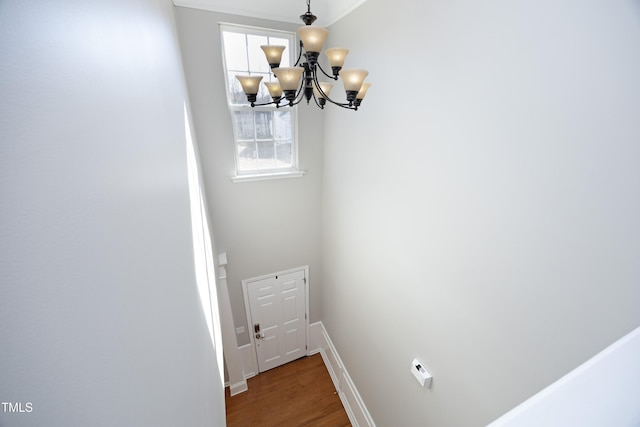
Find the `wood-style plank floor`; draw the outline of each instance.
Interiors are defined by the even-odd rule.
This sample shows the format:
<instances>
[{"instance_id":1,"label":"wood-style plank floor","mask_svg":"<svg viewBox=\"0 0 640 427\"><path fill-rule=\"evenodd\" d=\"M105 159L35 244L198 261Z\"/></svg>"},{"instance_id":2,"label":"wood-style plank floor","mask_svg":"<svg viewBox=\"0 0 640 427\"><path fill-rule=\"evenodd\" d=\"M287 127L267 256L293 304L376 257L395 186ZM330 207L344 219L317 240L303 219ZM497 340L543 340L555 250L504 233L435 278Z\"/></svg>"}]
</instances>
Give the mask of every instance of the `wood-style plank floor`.
<instances>
[{"instance_id":1,"label":"wood-style plank floor","mask_svg":"<svg viewBox=\"0 0 640 427\"><path fill-rule=\"evenodd\" d=\"M320 354L315 354L262 373L248 380L248 391L230 397L228 387L226 391L226 405L227 427L300 427L304 426L325 427L347 427L351 425Z\"/></svg>"}]
</instances>

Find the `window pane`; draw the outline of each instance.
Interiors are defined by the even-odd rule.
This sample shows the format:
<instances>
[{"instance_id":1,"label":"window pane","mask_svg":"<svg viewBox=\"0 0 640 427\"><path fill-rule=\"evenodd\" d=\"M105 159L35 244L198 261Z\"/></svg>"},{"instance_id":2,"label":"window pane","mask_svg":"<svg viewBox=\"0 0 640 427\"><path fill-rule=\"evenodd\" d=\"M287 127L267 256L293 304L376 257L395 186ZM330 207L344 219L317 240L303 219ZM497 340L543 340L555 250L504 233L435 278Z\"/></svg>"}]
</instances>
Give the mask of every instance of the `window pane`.
<instances>
[{"instance_id":1,"label":"window pane","mask_svg":"<svg viewBox=\"0 0 640 427\"><path fill-rule=\"evenodd\" d=\"M223 39L226 65L227 69L245 72L249 70L247 59L246 42L246 35L239 33L225 31L223 34Z\"/></svg>"},{"instance_id":2,"label":"window pane","mask_svg":"<svg viewBox=\"0 0 640 427\"><path fill-rule=\"evenodd\" d=\"M258 165L259 169L276 169L274 144L273 141L257 141L258 160L259 164Z\"/></svg>"},{"instance_id":3,"label":"window pane","mask_svg":"<svg viewBox=\"0 0 640 427\"><path fill-rule=\"evenodd\" d=\"M277 167L281 168L285 168L293 166L292 145L290 140L288 141L280 141L276 143L276 153Z\"/></svg>"},{"instance_id":4,"label":"window pane","mask_svg":"<svg viewBox=\"0 0 640 427\"><path fill-rule=\"evenodd\" d=\"M263 51L260 47L262 45L267 45L268 41L266 36L249 35L247 36L248 48L249 64L251 72L257 72L268 73L270 69L267 61Z\"/></svg>"},{"instance_id":5,"label":"window pane","mask_svg":"<svg viewBox=\"0 0 640 427\"><path fill-rule=\"evenodd\" d=\"M234 111L233 113L234 127L237 140L254 140L255 136L254 127L254 116L253 111Z\"/></svg>"},{"instance_id":6,"label":"window pane","mask_svg":"<svg viewBox=\"0 0 640 427\"><path fill-rule=\"evenodd\" d=\"M261 140L267 139L271 140L273 139L272 124L272 111L255 111L255 119L256 139Z\"/></svg>"},{"instance_id":7,"label":"window pane","mask_svg":"<svg viewBox=\"0 0 640 427\"><path fill-rule=\"evenodd\" d=\"M291 111L275 111L274 114L274 121L273 125L274 129L274 138L277 140L292 140L292 126Z\"/></svg>"},{"instance_id":8,"label":"window pane","mask_svg":"<svg viewBox=\"0 0 640 427\"><path fill-rule=\"evenodd\" d=\"M238 171L247 171L256 170L257 166L257 160L256 158L257 152L254 140L247 142L238 142L237 146L238 150L237 156L238 162Z\"/></svg>"}]
</instances>

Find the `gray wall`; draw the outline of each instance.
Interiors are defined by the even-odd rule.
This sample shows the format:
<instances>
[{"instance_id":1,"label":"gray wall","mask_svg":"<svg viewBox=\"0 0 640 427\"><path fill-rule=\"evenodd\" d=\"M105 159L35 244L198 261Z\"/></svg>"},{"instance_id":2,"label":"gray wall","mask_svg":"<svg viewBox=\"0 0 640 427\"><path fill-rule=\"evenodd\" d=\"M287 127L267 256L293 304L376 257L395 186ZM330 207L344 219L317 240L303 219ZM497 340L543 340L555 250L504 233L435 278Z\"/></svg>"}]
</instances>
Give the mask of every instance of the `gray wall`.
<instances>
[{"instance_id":1,"label":"gray wall","mask_svg":"<svg viewBox=\"0 0 640 427\"><path fill-rule=\"evenodd\" d=\"M235 173L233 133L226 100L219 27L220 22L295 31L299 25L262 20L180 7L176 7L176 16L195 127L202 163L206 191L218 250L228 254L228 276L229 292L236 326L247 326L241 284L241 280L305 265L310 265L310 318L312 322L319 320L321 279L319 267L322 169L323 114L315 106L299 106L299 166L307 173L301 178L252 182L232 183L231 178ZM247 332L238 336L239 345L249 343Z\"/></svg>"},{"instance_id":2,"label":"gray wall","mask_svg":"<svg viewBox=\"0 0 640 427\"><path fill-rule=\"evenodd\" d=\"M350 47L349 64L369 68L372 87L357 115L327 109L325 120L323 259L324 274L322 319L377 426L482 426L555 380L640 324L640 226L640 84L640 2L628 0L593 2L429 1L425 2L369 0L331 28L330 43ZM408 370L412 358L420 357L434 375L432 389L422 389Z\"/></svg>"},{"instance_id":3,"label":"gray wall","mask_svg":"<svg viewBox=\"0 0 640 427\"><path fill-rule=\"evenodd\" d=\"M9 414L0 409L0 426L224 426L224 392L196 286L190 219L183 106L186 94L171 3L165 0L113 1L108 2L3 0L0 4L0 274L0 402L31 403L32 412Z\"/></svg>"}]
</instances>

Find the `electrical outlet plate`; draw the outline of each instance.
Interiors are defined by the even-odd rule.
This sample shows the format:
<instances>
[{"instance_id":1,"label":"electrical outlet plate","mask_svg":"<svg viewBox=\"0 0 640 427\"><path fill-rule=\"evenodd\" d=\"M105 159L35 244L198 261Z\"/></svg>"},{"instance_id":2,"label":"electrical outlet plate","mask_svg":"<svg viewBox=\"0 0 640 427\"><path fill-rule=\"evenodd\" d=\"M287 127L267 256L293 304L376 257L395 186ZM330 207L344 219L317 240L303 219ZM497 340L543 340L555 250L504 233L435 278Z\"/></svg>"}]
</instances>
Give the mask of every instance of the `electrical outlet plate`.
<instances>
[{"instance_id":1,"label":"electrical outlet plate","mask_svg":"<svg viewBox=\"0 0 640 427\"><path fill-rule=\"evenodd\" d=\"M423 387L430 388L432 379L432 375L417 358L412 361L411 367L411 371L418 381Z\"/></svg>"}]
</instances>

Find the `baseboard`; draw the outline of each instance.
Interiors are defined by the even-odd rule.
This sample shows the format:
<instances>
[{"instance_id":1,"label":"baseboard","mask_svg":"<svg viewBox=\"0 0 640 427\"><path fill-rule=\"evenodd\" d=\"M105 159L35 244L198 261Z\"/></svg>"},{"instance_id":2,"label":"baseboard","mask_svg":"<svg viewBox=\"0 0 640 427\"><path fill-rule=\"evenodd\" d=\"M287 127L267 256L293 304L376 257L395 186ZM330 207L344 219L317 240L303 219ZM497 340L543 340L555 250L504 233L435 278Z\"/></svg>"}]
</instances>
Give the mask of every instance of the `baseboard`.
<instances>
[{"instance_id":1,"label":"baseboard","mask_svg":"<svg viewBox=\"0 0 640 427\"><path fill-rule=\"evenodd\" d=\"M248 384L246 380L258 374L257 363L251 344L249 344L238 347L238 350L242 358L244 379L232 385L227 381L224 386L229 388L230 395L233 396L248 390Z\"/></svg>"},{"instance_id":2,"label":"baseboard","mask_svg":"<svg viewBox=\"0 0 640 427\"><path fill-rule=\"evenodd\" d=\"M238 348L242 358L244 372L244 376L245 380L255 376L258 374L258 369L256 357L254 350L250 343L239 347Z\"/></svg>"},{"instance_id":3,"label":"baseboard","mask_svg":"<svg viewBox=\"0 0 640 427\"><path fill-rule=\"evenodd\" d=\"M322 322L317 322L309 325L308 355L320 353L351 423L355 427L375 427L375 424L342 362ZM232 395L248 390L246 380L258 374L257 360L251 343L238 347L243 363L245 380L229 387Z\"/></svg>"},{"instance_id":4,"label":"baseboard","mask_svg":"<svg viewBox=\"0 0 640 427\"><path fill-rule=\"evenodd\" d=\"M230 395L233 396L246 391L248 390L248 385L246 380L243 380L239 382L229 386Z\"/></svg>"},{"instance_id":5,"label":"baseboard","mask_svg":"<svg viewBox=\"0 0 640 427\"><path fill-rule=\"evenodd\" d=\"M343 364L322 322L318 322L309 325L310 341L310 345L309 354L320 353L335 386L339 396L351 423L355 427L375 427L375 423L363 402L355 386Z\"/></svg>"}]
</instances>

